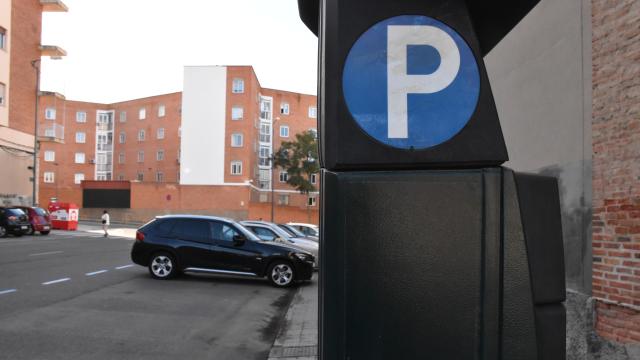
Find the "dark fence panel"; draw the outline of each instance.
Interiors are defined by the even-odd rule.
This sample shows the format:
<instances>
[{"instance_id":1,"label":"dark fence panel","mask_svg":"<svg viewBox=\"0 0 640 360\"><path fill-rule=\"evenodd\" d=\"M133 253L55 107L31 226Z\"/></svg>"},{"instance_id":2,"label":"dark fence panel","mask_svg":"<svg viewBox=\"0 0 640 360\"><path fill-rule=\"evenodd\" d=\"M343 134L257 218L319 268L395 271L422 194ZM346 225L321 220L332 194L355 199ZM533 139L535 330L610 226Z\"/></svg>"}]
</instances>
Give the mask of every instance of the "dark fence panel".
<instances>
[{"instance_id":1,"label":"dark fence panel","mask_svg":"<svg viewBox=\"0 0 640 360\"><path fill-rule=\"evenodd\" d=\"M83 189L83 208L130 208L131 191L128 189Z\"/></svg>"}]
</instances>

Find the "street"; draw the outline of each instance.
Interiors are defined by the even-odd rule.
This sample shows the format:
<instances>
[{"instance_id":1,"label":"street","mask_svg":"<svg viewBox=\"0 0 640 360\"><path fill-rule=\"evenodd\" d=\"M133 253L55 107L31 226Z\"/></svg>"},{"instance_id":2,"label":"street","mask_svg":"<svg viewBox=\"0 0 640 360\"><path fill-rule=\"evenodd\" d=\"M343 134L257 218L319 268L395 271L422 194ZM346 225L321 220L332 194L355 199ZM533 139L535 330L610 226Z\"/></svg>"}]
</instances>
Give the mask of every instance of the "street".
<instances>
[{"instance_id":1,"label":"street","mask_svg":"<svg viewBox=\"0 0 640 360\"><path fill-rule=\"evenodd\" d=\"M266 281L223 277L189 275L166 281L152 280L147 269L131 263L130 251L133 240L125 237L103 238L99 233L55 231L48 236L0 237L0 359L173 359L178 358L201 359L266 359L295 290L274 289Z\"/></svg>"}]
</instances>

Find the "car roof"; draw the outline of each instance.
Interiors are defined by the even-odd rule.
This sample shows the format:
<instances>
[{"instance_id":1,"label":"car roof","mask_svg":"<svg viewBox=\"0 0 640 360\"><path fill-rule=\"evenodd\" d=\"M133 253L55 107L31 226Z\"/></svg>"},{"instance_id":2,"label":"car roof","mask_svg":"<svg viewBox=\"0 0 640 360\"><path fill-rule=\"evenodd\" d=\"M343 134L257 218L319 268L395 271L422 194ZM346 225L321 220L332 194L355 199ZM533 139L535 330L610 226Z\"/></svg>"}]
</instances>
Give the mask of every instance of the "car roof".
<instances>
[{"instance_id":1,"label":"car roof","mask_svg":"<svg viewBox=\"0 0 640 360\"><path fill-rule=\"evenodd\" d=\"M288 225L299 226L306 226L316 228L318 228L318 226L313 224L307 223L302 223L290 222L286 224Z\"/></svg>"},{"instance_id":2,"label":"car roof","mask_svg":"<svg viewBox=\"0 0 640 360\"><path fill-rule=\"evenodd\" d=\"M231 222L236 222L235 220L228 218L215 216L203 215L178 214L173 214L169 215L161 215L154 217L157 219L190 219L211 220Z\"/></svg>"}]
</instances>

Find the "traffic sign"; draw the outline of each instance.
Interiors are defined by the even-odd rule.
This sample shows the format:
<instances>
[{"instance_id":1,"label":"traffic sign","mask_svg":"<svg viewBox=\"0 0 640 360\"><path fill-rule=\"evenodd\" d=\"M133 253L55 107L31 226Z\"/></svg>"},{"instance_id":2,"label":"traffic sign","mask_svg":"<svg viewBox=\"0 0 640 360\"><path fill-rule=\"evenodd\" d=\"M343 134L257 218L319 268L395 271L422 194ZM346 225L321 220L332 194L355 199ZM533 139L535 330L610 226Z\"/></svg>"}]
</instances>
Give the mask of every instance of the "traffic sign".
<instances>
[{"instance_id":1,"label":"traffic sign","mask_svg":"<svg viewBox=\"0 0 640 360\"><path fill-rule=\"evenodd\" d=\"M389 146L406 149L425 149L444 143L461 131L471 118L478 102L480 91L480 74L473 52L466 42L454 29L431 17L412 15L402 15L379 22L363 33L350 50L344 66L342 84L347 107L356 122L368 135Z\"/></svg>"}]
</instances>

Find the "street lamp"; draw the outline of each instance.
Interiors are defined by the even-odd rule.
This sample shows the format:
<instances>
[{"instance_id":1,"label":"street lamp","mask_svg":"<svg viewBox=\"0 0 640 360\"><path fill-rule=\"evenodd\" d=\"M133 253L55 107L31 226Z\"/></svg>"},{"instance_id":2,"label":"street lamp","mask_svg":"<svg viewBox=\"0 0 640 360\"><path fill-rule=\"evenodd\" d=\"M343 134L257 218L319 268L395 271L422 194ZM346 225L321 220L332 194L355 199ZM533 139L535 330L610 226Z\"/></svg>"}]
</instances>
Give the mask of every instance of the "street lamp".
<instances>
[{"instance_id":1,"label":"street lamp","mask_svg":"<svg viewBox=\"0 0 640 360\"><path fill-rule=\"evenodd\" d=\"M35 69L36 73L35 105L34 143L33 160L33 166L31 167L32 173L32 202L33 206L37 206L37 183L38 179L37 162L39 147L38 137L39 121L39 108L40 90L41 68L41 59L36 59L31 61L31 66ZM55 60L59 60L63 58L58 55L51 55L50 59Z\"/></svg>"},{"instance_id":2,"label":"street lamp","mask_svg":"<svg viewBox=\"0 0 640 360\"><path fill-rule=\"evenodd\" d=\"M37 206L37 186L38 174L37 169L38 145L39 147L38 140L39 114L39 93L40 85L41 63L41 59L31 60L31 65L36 71L36 77L35 118L34 141L33 161L32 172L32 205Z\"/></svg>"}]
</instances>

